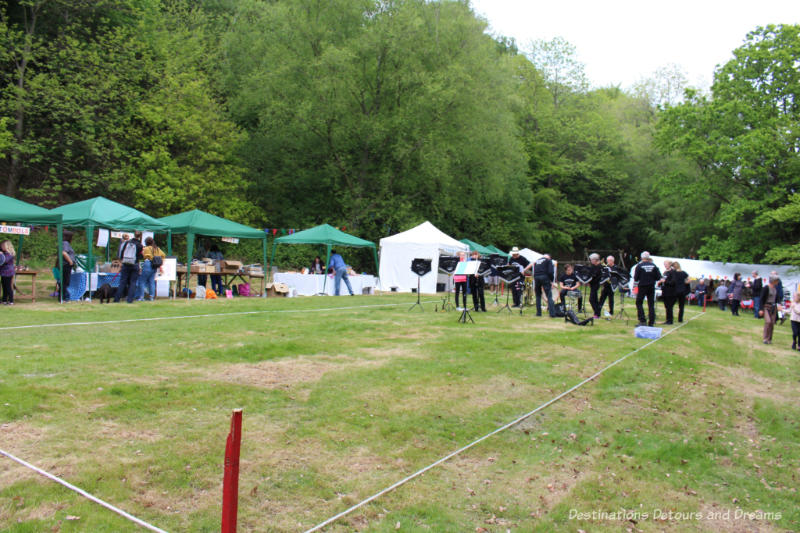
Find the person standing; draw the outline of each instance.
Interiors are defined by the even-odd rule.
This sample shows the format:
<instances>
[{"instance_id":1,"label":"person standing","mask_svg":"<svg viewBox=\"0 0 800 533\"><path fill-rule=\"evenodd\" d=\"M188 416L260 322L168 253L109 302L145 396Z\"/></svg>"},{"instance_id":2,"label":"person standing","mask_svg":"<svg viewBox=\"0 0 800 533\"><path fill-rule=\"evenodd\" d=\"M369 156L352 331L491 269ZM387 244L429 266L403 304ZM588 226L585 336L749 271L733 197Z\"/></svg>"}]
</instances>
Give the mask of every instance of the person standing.
<instances>
[{"instance_id":1,"label":"person standing","mask_svg":"<svg viewBox=\"0 0 800 533\"><path fill-rule=\"evenodd\" d=\"M753 303L754 316L757 320L759 318L760 302L760 296L763 288L763 284L762 280L759 275L758 271L753 271L752 274L753 280L751 286L752 291Z\"/></svg>"},{"instance_id":2,"label":"person standing","mask_svg":"<svg viewBox=\"0 0 800 533\"><path fill-rule=\"evenodd\" d=\"M473 307L475 311L486 312L484 289L485 283L484 276L477 273L469 277L469 287L472 295ZM473 261L480 261L480 253L477 251L472 251L470 259Z\"/></svg>"},{"instance_id":3,"label":"person standing","mask_svg":"<svg viewBox=\"0 0 800 533\"><path fill-rule=\"evenodd\" d=\"M603 287L598 304L598 308L601 312L606 299L608 298L609 310L607 314L613 316L614 312L614 291L611 285L609 276L609 281L603 284ZM610 255L606 259L606 264L605 268L610 271L615 265L615 257Z\"/></svg>"},{"instance_id":4,"label":"person standing","mask_svg":"<svg viewBox=\"0 0 800 533\"><path fill-rule=\"evenodd\" d=\"M460 311L467 308L467 275L454 275L453 280L455 284L455 297L456 309ZM462 251L458 251L458 258L459 262L466 262L466 252ZM463 307L459 305L459 293L463 294Z\"/></svg>"},{"instance_id":5,"label":"person standing","mask_svg":"<svg viewBox=\"0 0 800 533\"><path fill-rule=\"evenodd\" d=\"M531 269L532 265L528 259L521 255L520 255L518 247L512 247L508 261L508 264L516 266L520 273L520 278L512 284L511 288L514 305L512 307L517 308L521 307L521 300L524 284L524 278L525 272Z\"/></svg>"},{"instance_id":6,"label":"person standing","mask_svg":"<svg viewBox=\"0 0 800 533\"><path fill-rule=\"evenodd\" d=\"M132 304L135 298L138 279L140 271L139 266L139 262L142 258L142 247L141 243L135 235L120 245L119 258L122 263L120 274L120 282L114 297L114 302L118 304L124 292L127 291L126 302Z\"/></svg>"},{"instance_id":7,"label":"person standing","mask_svg":"<svg viewBox=\"0 0 800 533\"><path fill-rule=\"evenodd\" d=\"M705 278L700 278L695 288L696 302L698 306L704 306L705 302L706 295L708 291L708 287L706 284Z\"/></svg>"},{"instance_id":8,"label":"person standing","mask_svg":"<svg viewBox=\"0 0 800 533\"><path fill-rule=\"evenodd\" d=\"M73 236L73 232L65 229L63 233L62 249L63 267L61 271L60 294L61 301L69 301L69 296L68 289L71 279L71 274L75 264L76 255L74 250L71 246L71 241ZM55 269L59 269L59 262L57 257L55 265Z\"/></svg>"},{"instance_id":9,"label":"person standing","mask_svg":"<svg viewBox=\"0 0 800 533\"><path fill-rule=\"evenodd\" d=\"M764 344L771 344L775 322L777 318L777 312L779 304L779 300L777 287L779 280L778 276L774 275L770 275L768 284L762 288L761 299L762 309L758 314L764 318L764 325L762 338Z\"/></svg>"},{"instance_id":10,"label":"person standing","mask_svg":"<svg viewBox=\"0 0 800 533\"><path fill-rule=\"evenodd\" d=\"M221 296L223 293L223 288L222 279L220 274L210 274L212 289L217 295ZM216 244L212 244L208 253L208 258L214 260L217 265L219 261L224 260L224 256Z\"/></svg>"},{"instance_id":11,"label":"person standing","mask_svg":"<svg viewBox=\"0 0 800 533\"><path fill-rule=\"evenodd\" d=\"M729 289L729 296L731 300L731 311L733 316L739 316L739 310L744 284L741 280L741 274L737 272L734 274L734 278Z\"/></svg>"},{"instance_id":12,"label":"person standing","mask_svg":"<svg viewBox=\"0 0 800 533\"><path fill-rule=\"evenodd\" d=\"M792 349L800 350L800 290L793 295L790 311L790 316L793 340L792 343Z\"/></svg>"},{"instance_id":13,"label":"person standing","mask_svg":"<svg viewBox=\"0 0 800 533\"><path fill-rule=\"evenodd\" d=\"M666 317L664 325L669 325L673 324L674 315L673 311L677 298L675 280L673 274L672 262L666 259L663 264L664 268L663 277L660 281L662 294L662 298L665 309L665 313Z\"/></svg>"},{"instance_id":14,"label":"person standing","mask_svg":"<svg viewBox=\"0 0 800 533\"><path fill-rule=\"evenodd\" d=\"M679 323L683 322L684 312L687 296L690 291L689 278L687 273L682 270L680 264L676 261L672 263L673 272L672 277L674 282L676 299L678 306L678 321Z\"/></svg>"},{"instance_id":15,"label":"person standing","mask_svg":"<svg viewBox=\"0 0 800 533\"><path fill-rule=\"evenodd\" d=\"M0 278L2 281L2 305L14 305L14 289L13 291L14 277L16 272L15 265L16 252L10 240L4 240L0 245L0 259L2 259L2 263L0 266Z\"/></svg>"},{"instance_id":16,"label":"person standing","mask_svg":"<svg viewBox=\"0 0 800 533\"><path fill-rule=\"evenodd\" d=\"M779 276L777 271L770 271L770 276L774 276L778 279L777 286L778 298L778 302L782 304L784 302L785 296L783 289L782 281Z\"/></svg>"},{"instance_id":17,"label":"person standing","mask_svg":"<svg viewBox=\"0 0 800 533\"><path fill-rule=\"evenodd\" d=\"M545 254L536 261L533 268L533 276L535 285L536 297L536 316L542 316L541 307L542 290L547 300L547 306L549 317L554 318L554 304L552 296L552 286L555 280L555 276L554 265L549 254Z\"/></svg>"},{"instance_id":18,"label":"person standing","mask_svg":"<svg viewBox=\"0 0 800 533\"><path fill-rule=\"evenodd\" d=\"M599 319L601 309L599 304L598 293L603 266L600 261L600 256L596 253L594 253L589 256L590 262L589 268L591 279L589 282L590 290L589 302L593 312L593 318Z\"/></svg>"},{"instance_id":19,"label":"person standing","mask_svg":"<svg viewBox=\"0 0 800 533\"><path fill-rule=\"evenodd\" d=\"M721 281L715 291L715 295L717 299L719 307L721 311L725 311L726 305L728 298L728 287L726 281Z\"/></svg>"},{"instance_id":20,"label":"person standing","mask_svg":"<svg viewBox=\"0 0 800 533\"><path fill-rule=\"evenodd\" d=\"M640 326L646 325L653 326L655 322L655 286L657 281L661 279L661 273L656 265L653 263L649 252L645 251L641 253L641 260L636 266L634 270L634 282L637 286L636 308ZM648 301L648 313L647 322L645 325L645 315L643 307L643 302L646 297Z\"/></svg>"},{"instance_id":21,"label":"person standing","mask_svg":"<svg viewBox=\"0 0 800 533\"><path fill-rule=\"evenodd\" d=\"M136 300L141 302L144 298L144 292L147 288L150 302L155 299L156 289L155 275L161 270L166 255L160 248L156 246L152 237L148 237L145 241L146 246L142 249L143 263L142 261L141 274L138 280L137 287ZM154 259L159 256L159 259Z\"/></svg>"},{"instance_id":22,"label":"person standing","mask_svg":"<svg viewBox=\"0 0 800 533\"><path fill-rule=\"evenodd\" d=\"M347 267L341 255L334 250L332 250L329 262L329 267L332 268L335 274L335 295L340 296L340 289L341 281L344 280L350 295L354 295L347 272Z\"/></svg>"}]
</instances>

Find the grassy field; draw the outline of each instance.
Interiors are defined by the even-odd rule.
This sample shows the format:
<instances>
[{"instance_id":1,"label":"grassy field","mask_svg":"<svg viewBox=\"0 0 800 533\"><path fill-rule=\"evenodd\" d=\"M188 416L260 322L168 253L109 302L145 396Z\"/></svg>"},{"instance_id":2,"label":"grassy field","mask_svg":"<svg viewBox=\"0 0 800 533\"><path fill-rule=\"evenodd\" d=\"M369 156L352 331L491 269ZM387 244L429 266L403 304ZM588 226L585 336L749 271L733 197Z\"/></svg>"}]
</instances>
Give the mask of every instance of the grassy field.
<instances>
[{"instance_id":1,"label":"grassy field","mask_svg":"<svg viewBox=\"0 0 800 533\"><path fill-rule=\"evenodd\" d=\"M169 531L215 531L219 530L223 453L232 408L244 408L239 510L239 531L303 531L546 401L646 342L632 337L632 323L601 321L593 327L580 328L533 315L473 314L477 324L457 324L457 313L407 311L411 295L116 304L19 305L3 311L3 326L109 321L105 324L3 330L4 348L0 354L0 447L55 474L149 522ZM495 436L340 521L327 531L800 531L800 404L800 352L791 352L788 323L777 328L773 346L760 344L760 321L711 310L699 317L692 307L690 322L523 423ZM4 531L137 531L131 523L0 456L0 528ZM192 318L123 322L119 320L208 314Z\"/></svg>"}]
</instances>

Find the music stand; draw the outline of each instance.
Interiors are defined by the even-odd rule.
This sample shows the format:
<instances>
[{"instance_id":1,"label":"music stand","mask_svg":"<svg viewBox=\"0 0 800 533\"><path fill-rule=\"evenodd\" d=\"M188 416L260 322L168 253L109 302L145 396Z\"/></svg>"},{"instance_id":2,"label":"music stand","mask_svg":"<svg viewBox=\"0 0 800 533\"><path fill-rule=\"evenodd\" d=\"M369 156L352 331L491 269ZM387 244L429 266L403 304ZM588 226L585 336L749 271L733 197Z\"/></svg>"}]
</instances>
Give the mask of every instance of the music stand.
<instances>
[{"instance_id":1,"label":"music stand","mask_svg":"<svg viewBox=\"0 0 800 533\"><path fill-rule=\"evenodd\" d=\"M498 254L490 254L487 258L491 268L495 268L507 264L507 259ZM499 301L498 299L499 295L499 291L495 288L495 296L494 305L499 306Z\"/></svg>"},{"instance_id":2,"label":"music stand","mask_svg":"<svg viewBox=\"0 0 800 533\"><path fill-rule=\"evenodd\" d=\"M629 283L630 279L629 274L622 269L616 266L611 268L611 281L610 281L612 289L615 293L621 287L626 287ZM624 289L620 294L621 299L619 312L613 318L620 320L624 319L627 327L629 321L629 317L624 307L625 297Z\"/></svg>"},{"instance_id":3,"label":"music stand","mask_svg":"<svg viewBox=\"0 0 800 533\"><path fill-rule=\"evenodd\" d=\"M587 314L587 307L592 306L587 297L587 291L589 283L592 281L593 277L591 270L591 268L586 265L575 265L574 270L575 276L581 284L581 286L583 297L583 308L581 312L585 317Z\"/></svg>"},{"instance_id":4,"label":"music stand","mask_svg":"<svg viewBox=\"0 0 800 533\"><path fill-rule=\"evenodd\" d=\"M439 256L439 270L449 275L449 280L452 285L452 275L456 268L459 262L458 256ZM453 310L453 306L450 302L450 290L448 289L442 303L442 311L449 311Z\"/></svg>"},{"instance_id":5,"label":"music stand","mask_svg":"<svg viewBox=\"0 0 800 533\"><path fill-rule=\"evenodd\" d=\"M418 277L417 298L417 302L410 307L409 311L418 305L423 312L424 310L420 300L420 291L421 277L431 272L431 267L432 259L427 259L416 258L412 260L411 269Z\"/></svg>"},{"instance_id":6,"label":"music stand","mask_svg":"<svg viewBox=\"0 0 800 533\"><path fill-rule=\"evenodd\" d=\"M457 275L464 275L468 277L477 274L481 265L480 261L466 261L462 262L459 262L456 271L455 271ZM474 324L474 320L472 318L467 304L466 303L466 293L465 296L465 303L458 321L460 323L466 323L467 319Z\"/></svg>"},{"instance_id":7,"label":"music stand","mask_svg":"<svg viewBox=\"0 0 800 533\"><path fill-rule=\"evenodd\" d=\"M506 287L507 299L505 305L498 310L498 313L505 309L511 314L512 312L508 302L510 295L508 286L513 283L519 280L521 276L519 269L516 265L503 265L501 266L497 266L496 269L498 276L504 282ZM522 312L520 308L520 315Z\"/></svg>"}]
</instances>

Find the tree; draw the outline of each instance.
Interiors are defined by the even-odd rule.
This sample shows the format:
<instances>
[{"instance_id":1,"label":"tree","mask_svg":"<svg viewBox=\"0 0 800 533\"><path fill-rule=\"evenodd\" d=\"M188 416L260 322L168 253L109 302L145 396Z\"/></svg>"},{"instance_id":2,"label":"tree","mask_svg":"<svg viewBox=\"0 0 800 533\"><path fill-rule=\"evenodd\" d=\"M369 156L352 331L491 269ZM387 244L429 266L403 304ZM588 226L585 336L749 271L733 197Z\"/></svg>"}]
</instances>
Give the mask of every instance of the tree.
<instances>
[{"instance_id":1,"label":"tree","mask_svg":"<svg viewBox=\"0 0 800 533\"><path fill-rule=\"evenodd\" d=\"M734 58L716 72L711 99L687 90L686 102L665 110L658 125L658 140L662 150L678 152L691 159L701 175L701 180L689 174L672 175L671 186L685 197L692 199L707 198L712 200L711 208L700 215L713 219L700 254L716 260L760 261L767 256L778 257L776 251L796 242L798 222L775 223L773 211L786 206L800 185L800 133L798 107L800 103L800 70L797 65L800 54L800 25L760 27L749 34L744 45L734 52Z\"/></svg>"}]
</instances>

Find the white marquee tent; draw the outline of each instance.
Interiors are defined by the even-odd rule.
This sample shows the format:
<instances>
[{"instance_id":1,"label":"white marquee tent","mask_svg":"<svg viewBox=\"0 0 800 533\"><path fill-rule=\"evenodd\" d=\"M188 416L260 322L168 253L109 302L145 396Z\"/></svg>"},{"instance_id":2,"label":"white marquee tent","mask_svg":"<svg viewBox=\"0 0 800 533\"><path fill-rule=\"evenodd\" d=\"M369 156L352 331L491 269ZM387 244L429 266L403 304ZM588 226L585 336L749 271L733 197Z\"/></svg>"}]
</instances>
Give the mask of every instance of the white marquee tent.
<instances>
[{"instance_id":1,"label":"white marquee tent","mask_svg":"<svg viewBox=\"0 0 800 533\"><path fill-rule=\"evenodd\" d=\"M678 261L683 269L693 280L702 277L715 280L720 279L732 280L735 273L740 273L743 280L748 281L752 276L752 272L757 271L760 277L766 279L771 271L775 270L780 277L785 291L789 290L793 293L797 288L800 281L800 271L797 267L782 265L748 264L738 263L728 263L685 259L660 256L651 256L654 262L662 271L664 260Z\"/></svg>"},{"instance_id":2,"label":"white marquee tent","mask_svg":"<svg viewBox=\"0 0 800 533\"><path fill-rule=\"evenodd\" d=\"M524 248L520 250L519 254L527 259L532 263L534 263L540 258L544 256L541 254L528 248Z\"/></svg>"},{"instance_id":3,"label":"white marquee tent","mask_svg":"<svg viewBox=\"0 0 800 533\"><path fill-rule=\"evenodd\" d=\"M410 269L412 260L416 258L432 259L432 271L421 278L420 293L435 294L438 274L438 261L439 255L453 255L460 251L469 251L469 246L445 234L428 221L417 226L404 232L380 239L380 257L379 274L381 290L388 291L395 286L399 292L410 292L412 288L416 289L418 278Z\"/></svg>"}]
</instances>

